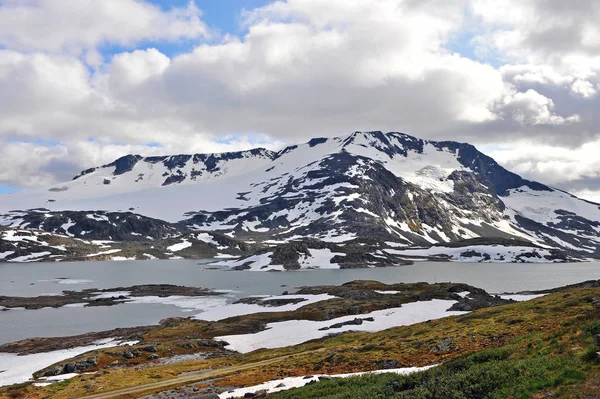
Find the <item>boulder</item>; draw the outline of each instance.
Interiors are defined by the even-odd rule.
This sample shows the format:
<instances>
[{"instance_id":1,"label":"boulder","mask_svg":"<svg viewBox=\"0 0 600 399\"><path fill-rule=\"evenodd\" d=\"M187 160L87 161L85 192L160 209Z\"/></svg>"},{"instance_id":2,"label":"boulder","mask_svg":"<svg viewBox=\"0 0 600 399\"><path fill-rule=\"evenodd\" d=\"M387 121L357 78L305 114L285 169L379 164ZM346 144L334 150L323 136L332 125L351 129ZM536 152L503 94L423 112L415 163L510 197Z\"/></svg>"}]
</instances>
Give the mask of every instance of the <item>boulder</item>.
<instances>
[{"instance_id":1,"label":"boulder","mask_svg":"<svg viewBox=\"0 0 600 399\"><path fill-rule=\"evenodd\" d=\"M62 374L68 374L72 373L76 371L76 363L71 362L69 363L68 363L63 366L63 370Z\"/></svg>"}]
</instances>

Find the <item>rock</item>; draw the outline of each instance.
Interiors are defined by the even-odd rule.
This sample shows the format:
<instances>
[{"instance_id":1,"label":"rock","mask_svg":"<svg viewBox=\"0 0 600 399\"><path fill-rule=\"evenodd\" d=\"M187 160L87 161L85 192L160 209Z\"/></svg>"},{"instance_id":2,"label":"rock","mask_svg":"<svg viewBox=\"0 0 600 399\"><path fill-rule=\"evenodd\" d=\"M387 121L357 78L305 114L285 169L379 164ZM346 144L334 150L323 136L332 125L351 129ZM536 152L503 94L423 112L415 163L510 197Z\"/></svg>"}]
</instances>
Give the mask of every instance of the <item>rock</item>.
<instances>
[{"instance_id":1,"label":"rock","mask_svg":"<svg viewBox=\"0 0 600 399\"><path fill-rule=\"evenodd\" d=\"M86 362L77 362L76 361L75 366L76 371L82 371L90 367L90 365Z\"/></svg>"},{"instance_id":2,"label":"rock","mask_svg":"<svg viewBox=\"0 0 600 399\"><path fill-rule=\"evenodd\" d=\"M249 392L244 395L244 398L256 398L258 394Z\"/></svg>"},{"instance_id":3,"label":"rock","mask_svg":"<svg viewBox=\"0 0 600 399\"><path fill-rule=\"evenodd\" d=\"M61 373L61 369L59 368L55 368L47 370L46 371L44 374L45 377L50 377L59 375Z\"/></svg>"},{"instance_id":4,"label":"rock","mask_svg":"<svg viewBox=\"0 0 600 399\"><path fill-rule=\"evenodd\" d=\"M155 353L157 352L157 348L154 346L148 346L141 348L141 350L146 352Z\"/></svg>"},{"instance_id":5,"label":"rock","mask_svg":"<svg viewBox=\"0 0 600 399\"><path fill-rule=\"evenodd\" d=\"M90 367L93 367L98 365L98 364L95 358L91 358L91 357L86 360L86 363L90 365Z\"/></svg>"},{"instance_id":6,"label":"rock","mask_svg":"<svg viewBox=\"0 0 600 399\"><path fill-rule=\"evenodd\" d=\"M449 337L444 339L439 342L433 347L430 349L430 353L445 352L449 351L451 350L451 346L453 342L453 338Z\"/></svg>"},{"instance_id":7,"label":"rock","mask_svg":"<svg viewBox=\"0 0 600 399\"><path fill-rule=\"evenodd\" d=\"M390 359L386 359L388 360L382 360L375 363L376 368L379 369L395 369L400 368L402 367L400 363L396 360Z\"/></svg>"},{"instance_id":8,"label":"rock","mask_svg":"<svg viewBox=\"0 0 600 399\"><path fill-rule=\"evenodd\" d=\"M135 357L133 353L131 351L127 351L123 353L123 357L125 357L127 359L133 359Z\"/></svg>"},{"instance_id":9,"label":"rock","mask_svg":"<svg viewBox=\"0 0 600 399\"><path fill-rule=\"evenodd\" d=\"M196 342L199 346L217 348L222 348L224 347L229 344L223 341L219 341L212 339L200 339L196 340Z\"/></svg>"},{"instance_id":10,"label":"rock","mask_svg":"<svg viewBox=\"0 0 600 399\"><path fill-rule=\"evenodd\" d=\"M154 354L151 354L145 359L150 360L156 360L160 358L158 355Z\"/></svg>"},{"instance_id":11,"label":"rock","mask_svg":"<svg viewBox=\"0 0 600 399\"><path fill-rule=\"evenodd\" d=\"M64 365L62 374L68 374L72 373L76 371L76 363L71 362Z\"/></svg>"},{"instance_id":12,"label":"rock","mask_svg":"<svg viewBox=\"0 0 600 399\"><path fill-rule=\"evenodd\" d=\"M319 329L319 331L325 331L331 329L336 329L344 327L342 326L353 325L362 325L364 321L370 322L374 322L374 318L370 317L368 318L363 318L365 319L357 318L349 321L338 323L336 323L328 327L324 327Z\"/></svg>"},{"instance_id":13,"label":"rock","mask_svg":"<svg viewBox=\"0 0 600 399\"><path fill-rule=\"evenodd\" d=\"M285 387L285 384L281 383L276 386L274 387L277 388L281 388Z\"/></svg>"},{"instance_id":14,"label":"rock","mask_svg":"<svg viewBox=\"0 0 600 399\"><path fill-rule=\"evenodd\" d=\"M289 295L289 293L286 289L286 291L285 291L280 295Z\"/></svg>"},{"instance_id":15,"label":"rock","mask_svg":"<svg viewBox=\"0 0 600 399\"><path fill-rule=\"evenodd\" d=\"M595 334L594 337L594 341L597 346L600 346L600 334Z\"/></svg>"},{"instance_id":16,"label":"rock","mask_svg":"<svg viewBox=\"0 0 600 399\"><path fill-rule=\"evenodd\" d=\"M214 393L211 393L207 394L202 394L204 395L190 397L189 399L218 399L220 398L219 395L218 395Z\"/></svg>"}]
</instances>

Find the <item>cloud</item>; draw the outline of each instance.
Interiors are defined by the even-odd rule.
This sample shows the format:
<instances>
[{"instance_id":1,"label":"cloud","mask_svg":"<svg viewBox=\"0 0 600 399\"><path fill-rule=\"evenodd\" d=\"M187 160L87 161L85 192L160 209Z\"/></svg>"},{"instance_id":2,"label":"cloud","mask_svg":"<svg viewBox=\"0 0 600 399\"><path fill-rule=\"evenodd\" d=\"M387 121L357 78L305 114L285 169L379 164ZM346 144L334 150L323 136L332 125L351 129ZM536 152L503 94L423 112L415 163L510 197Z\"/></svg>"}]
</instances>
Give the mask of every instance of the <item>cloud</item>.
<instances>
[{"instance_id":1,"label":"cloud","mask_svg":"<svg viewBox=\"0 0 600 399\"><path fill-rule=\"evenodd\" d=\"M148 2L136 0L60 0L2 0L0 4L0 44L8 48L27 51L40 51L76 53L105 44L114 44L130 47L142 41L168 41L184 39L193 39L210 36L209 30L201 20L201 13L192 0L187 6L164 11Z\"/></svg>"},{"instance_id":2,"label":"cloud","mask_svg":"<svg viewBox=\"0 0 600 399\"><path fill-rule=\"evenodd\" d=\"M547 145L534 157L518 156L502 161L515 170L562 185L585 179L596 163L591 161L574 170L573 160L554 159L554 149L577 148L599 140L600 64L596 44L593 4L584 2L564 9L564 19L556 18L560 2L503 0L500 6L489 0L383 0L277 1L243 13L244 35L219 37L201 21L201 12L194 3L166 11L142 0L71 1L0 1L0 56L0 92L9 94L0 97L0 138L4 143L21 141L44 154L23 171L7 163L0 182L32 186L60 180L72 164L73 175L80 169L107 162L130 151L146 154L219 151L247 148L259 143L274 147L316 136L338 135L357 130L398 130L426 138L470 141L476 144L529 142ZM170 57L159 51L153 43L192 40L190 51ZM468 36L475 55L452 52L454 42ZM104 45L122 45L129 49L114 55L101 51ZM40 138L60 143L50 149L34 142ZM12 160L8 146L1 146L0 156ZM221 140L232 135L239 140ZM527 153L521 146L515 154Z\"/></svg>"}]
</instances>

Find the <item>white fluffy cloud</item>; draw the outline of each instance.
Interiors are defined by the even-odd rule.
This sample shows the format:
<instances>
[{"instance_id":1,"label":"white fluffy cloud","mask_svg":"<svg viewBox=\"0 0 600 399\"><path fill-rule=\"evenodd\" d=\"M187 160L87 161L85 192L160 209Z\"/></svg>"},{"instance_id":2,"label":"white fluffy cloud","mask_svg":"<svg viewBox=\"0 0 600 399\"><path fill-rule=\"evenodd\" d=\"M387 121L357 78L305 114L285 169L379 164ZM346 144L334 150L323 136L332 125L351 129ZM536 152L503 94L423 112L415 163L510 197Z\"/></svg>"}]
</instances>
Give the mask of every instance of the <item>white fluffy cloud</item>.
<instances>
[{"instance_id":1,"label":"white fluffy cloud","mask_svg":"<svg viewBox=\"0 0 600 399\"><path fill-rule=\"evenodd\" d=\"M185 8L174 8L166 12L145 1L135 0L4 0L0 4L0 44L6 47L21 50L42 50L56 52L77 52L104 44L113 44L132 46L143 40L167 40L190 39L209 36L209 30L201 20L201 12L192 1Z\"/></svg>"},{"instance_id":2,"label":"white fluffy cloud","mask_svg":"<svg viewBox=\"0 0 600 399\"><path fill-rule=\"evenodd\" d=\"M596 141L599 135L597 110L600 106L600 59L596 50L593 4L582 3L580 12L568 11L565 19L549 18L557 13L558 1L431 0L426 2L410 0L298 0L276 1L264 7L243 12L246 34L216 37L201 19L202 12L192 1L185 7L165 11L142 0L70 1L33 0L0 2L0 82L0 108L0 158L11 159L23 148L38 152L37 159L25 167L5 161L0 183L33 186L53 182L81 169L103 163L129 152L147 154L215 151L246 148L259 143L273 147L311 137L371 129L404 131L425 138L464 140L482 144L510 142L523 138L564 149ZM529 158L521 146L515 149L524 156L501 160L508 166L543 179L553 151ZM144 42L196 40L189 51L170 57ZM476 54L493 57L489 59L470 58L452 50L457 43L468 46L468 36ZM104 45L123 45L129 50L113 55L101 52ZM576 172L562 174L564 184L588 175ZM239 137L235 140L222 140L223 136Z\"/></svg>"}]
</instances>

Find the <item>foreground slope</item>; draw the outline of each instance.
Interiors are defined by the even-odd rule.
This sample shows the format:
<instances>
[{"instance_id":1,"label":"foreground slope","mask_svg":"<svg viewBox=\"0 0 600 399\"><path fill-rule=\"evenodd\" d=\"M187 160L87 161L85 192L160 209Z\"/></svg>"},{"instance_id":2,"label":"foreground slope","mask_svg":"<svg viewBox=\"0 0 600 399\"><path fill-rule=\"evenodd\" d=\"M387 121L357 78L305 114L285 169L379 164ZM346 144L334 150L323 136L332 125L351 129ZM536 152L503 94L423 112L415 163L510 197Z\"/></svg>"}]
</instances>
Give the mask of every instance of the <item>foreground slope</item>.
<instances>
[{"instance_id":1,"label":"foreground slope","mask_svg":"<svg viewBox=\"0 0 600 399\"><path fill-rule=\"evenodd\" d=\"M262 149L235 153L160 157L127 156L105 166L84 171L72 181L48 189L0 197L0 211L4 224L19 228L30 224L26 216L32 208L45 208L37 212L60 211L89 211L132 212L193 230L218 232L250 242L280 243L309 237L328 242L342 242L358 238L372 238L395 243L396 247L410 247L452 243L480 237L525 240L544 248L559 248L579 257L599 258L600 209L598 205L536 182L526 180L504 168L469 144L448 141L440 142L423 140L401 133L357 132L346 136L313 139L304 144L291 146L276 153ZM63 233L75 234L75 226Z\"/></svg>"}]
</instances>

